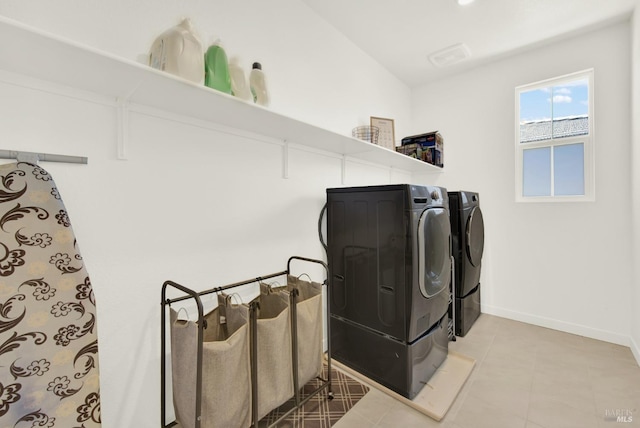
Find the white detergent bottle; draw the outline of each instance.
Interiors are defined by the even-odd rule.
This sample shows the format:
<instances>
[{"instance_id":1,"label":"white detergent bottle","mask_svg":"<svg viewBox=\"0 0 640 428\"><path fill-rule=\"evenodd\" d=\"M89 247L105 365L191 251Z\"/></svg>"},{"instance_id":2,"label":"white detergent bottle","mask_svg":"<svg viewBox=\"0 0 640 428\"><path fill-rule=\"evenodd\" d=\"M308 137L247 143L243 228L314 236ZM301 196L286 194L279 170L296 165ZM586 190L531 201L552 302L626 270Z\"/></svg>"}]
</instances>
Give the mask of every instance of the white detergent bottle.
<instances>
[{"instance_id":1,"label":"white detergent bottle","mask_svg":"<svg viewBox=\"0 0 640 428\"><path fill-rule=\"evenodd\" d=\"M259 105L265 106L265 107L269 105L269 98L266 83L265 77L260 63L255 62L250 73L250 87L254 102Z\"/></svg>"},{"instance_id":2,"label":"white detergent bottle","mask_svg":"<svg viewBox=\"0 0 640 428\"><path fill-rule=\"evenodd\" d=\"M190 19L184 18L182 22L166 31L156 38L150 50L149 65L154 68L165 71L191 81L202 84L204 81L204 56L202 44L195 33Z\"/></svg>"},{"instance_id":3,"label":"white detergent bottle","mask_svg":"<svg viewBox=\"0 0 640 428\"><path fill-rule=\"evenodd\" d=\"M250 91L245 72L239 64L239 61L237 57L231 57L229 61L229 71L231 82L232 94L238 98L243 100L248 101L252 99L252 95Z\"/></svg>"}]
</instances>

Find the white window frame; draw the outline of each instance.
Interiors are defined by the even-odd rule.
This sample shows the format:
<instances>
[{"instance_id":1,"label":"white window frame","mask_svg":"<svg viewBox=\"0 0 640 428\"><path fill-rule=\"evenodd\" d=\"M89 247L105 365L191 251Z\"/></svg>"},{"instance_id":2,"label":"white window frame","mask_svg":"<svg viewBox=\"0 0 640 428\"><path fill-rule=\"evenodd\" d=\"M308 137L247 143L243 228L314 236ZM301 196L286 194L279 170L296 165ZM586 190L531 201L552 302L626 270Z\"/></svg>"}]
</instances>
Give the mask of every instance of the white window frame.
<instances>
[{"instance_id":1,"label":"white window frame","mask_svg":"<svg viewBox=\"0 0 640 428\"><path fill-rule=\"evenodd\" d=\"M595 143L594 84L594 69L589 69L517 87L515 87L515 176L515 198L516 202L588 202L595 201L595 164L594 147ZM588 106L589 110L588 135L550 139L532 142L520 143L520 94L528 91L562 85L573 81L585 79L588 81ZM565 195L557 196L553 195L554 186L553 167L553 150L551 150L551 170L552 196L523 196L523 169L524 149L554 147L577 143L584 143L584 195L569 196Z\"/></svg>"}]
</instances>

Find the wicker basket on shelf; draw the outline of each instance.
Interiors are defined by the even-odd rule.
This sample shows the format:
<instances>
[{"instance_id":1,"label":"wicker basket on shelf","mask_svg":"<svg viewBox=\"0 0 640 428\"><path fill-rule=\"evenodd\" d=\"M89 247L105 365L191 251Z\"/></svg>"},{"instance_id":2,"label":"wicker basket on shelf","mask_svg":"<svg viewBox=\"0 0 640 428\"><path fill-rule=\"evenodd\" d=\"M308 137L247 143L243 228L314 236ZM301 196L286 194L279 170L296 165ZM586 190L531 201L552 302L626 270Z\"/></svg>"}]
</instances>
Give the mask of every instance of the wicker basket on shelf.
<instances>
[{"instance_id":1,"label":"wicker basket on shelf","mask_svg":"<svg viewBox=\"0 0 640 428\"><path fill-rule=\"evenodd\" d=\"M352 129L352 136L361 140L363 140L374 144L378 144L379 128L374 126L360 126Z\"/></svg>"}]
</instances>

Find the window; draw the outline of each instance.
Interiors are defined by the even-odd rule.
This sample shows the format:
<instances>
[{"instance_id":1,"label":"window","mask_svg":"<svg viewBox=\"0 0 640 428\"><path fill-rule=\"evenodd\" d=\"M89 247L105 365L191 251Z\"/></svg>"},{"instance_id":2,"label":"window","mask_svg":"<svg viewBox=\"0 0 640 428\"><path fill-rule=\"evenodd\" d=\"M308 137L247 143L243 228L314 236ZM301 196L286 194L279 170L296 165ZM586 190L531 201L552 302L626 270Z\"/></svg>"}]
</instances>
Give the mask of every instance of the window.
<instances>
[{"instance_id":1,"label":"window","mask_svg":"<svg viewBox=\"0 0 640 428\"><path fill-rule=\"evenodd\" d=\"M593 69L523 86L516 87L516 201L522 202L549 201L587 201L594 200L594 185L593 126L594 122L593 95Z\"/></svg>"}]
</instances>

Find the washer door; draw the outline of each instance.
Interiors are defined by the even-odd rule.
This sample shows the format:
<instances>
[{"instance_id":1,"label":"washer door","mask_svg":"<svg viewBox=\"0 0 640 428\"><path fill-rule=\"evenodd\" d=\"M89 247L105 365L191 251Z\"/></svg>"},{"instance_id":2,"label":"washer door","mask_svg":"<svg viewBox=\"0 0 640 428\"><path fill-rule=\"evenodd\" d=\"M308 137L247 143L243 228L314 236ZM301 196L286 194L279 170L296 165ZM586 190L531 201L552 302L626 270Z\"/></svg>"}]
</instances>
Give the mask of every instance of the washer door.
<instances>
[{"instance_id":1,"label":"washer door","mask_svg":"<svg viewBox=\"0 0 640 428\"><path fill-rule=\"evenodd\" d=\"M451 275L451 260L450 253L451 229L449 216L447 210L443 208L429 208L422 213L418 223L418 264L419 286L422 294L427 298L431 298L449 286Z\"/></svg>"},{"instance_id":2,"label":"washer door","mask_svg":"<svg viewBox=\"0 0 640 428\"><path fill-rule=\"evenodd\" d=\"M482 213L479 207L475 206L472 210L468 218L466 226L466 249L467 255L472 265L476 267L480 266L484 247L484 225Z\"/></svg>"}]
</instances>

